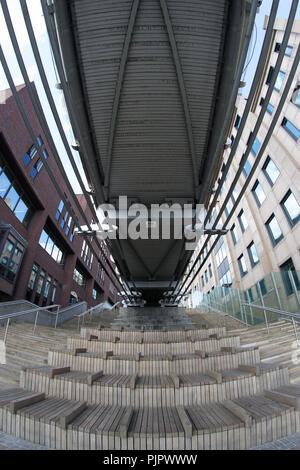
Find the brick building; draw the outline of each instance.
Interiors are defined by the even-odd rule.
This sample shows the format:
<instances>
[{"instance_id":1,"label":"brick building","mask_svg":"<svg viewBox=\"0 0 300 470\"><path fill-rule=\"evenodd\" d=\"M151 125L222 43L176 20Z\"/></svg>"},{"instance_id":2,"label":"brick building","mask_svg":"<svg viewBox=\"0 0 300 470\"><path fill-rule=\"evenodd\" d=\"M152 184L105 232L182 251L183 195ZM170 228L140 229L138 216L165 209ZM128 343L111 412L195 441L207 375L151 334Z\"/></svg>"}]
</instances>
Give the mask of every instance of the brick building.
<instances>
[{"instance_id":1,"label":"brick building","mask_svg":"<svg viewBox=\"0 0 300 470\"><path fill-rule=\"evenodd\" d=\"M97 246L93 237L88 238L94 249L94 254L85 239L74 235L75 226L85 224L68 189L63 177L52 155L35 113L26 86L18 86L19 96L36 135L36 142L32 142L10 90L0 91L0 301L26 299L39 305L59 304L64 306L77 301L86 301L90 307L106 300L113 304L120 299L118 293L121 287L112 272L116 269L105 242L101 241L102 252ZM55 179L64 194L65 199L63 202L37 153L37 145L41 149ZM77 195L78 200L90 222L92 222L92 216L83 195ZM66 201L71 205L72 215L66 206Z\"/></svg>"}]
</instances>

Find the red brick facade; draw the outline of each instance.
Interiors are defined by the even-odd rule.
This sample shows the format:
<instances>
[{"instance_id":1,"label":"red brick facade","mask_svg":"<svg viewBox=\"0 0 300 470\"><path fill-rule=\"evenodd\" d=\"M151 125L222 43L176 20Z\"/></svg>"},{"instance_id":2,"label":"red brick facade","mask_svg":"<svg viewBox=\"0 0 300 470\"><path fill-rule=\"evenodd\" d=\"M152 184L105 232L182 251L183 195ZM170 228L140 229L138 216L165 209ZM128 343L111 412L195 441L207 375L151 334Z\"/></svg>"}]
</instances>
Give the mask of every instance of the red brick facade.
<instances>
[{"instance_id":1,"label":"red brick facade","mask_svg":"<svg viewBox=\"0 0 300 470\"><path fill-rule=\"evenodd\" d=\"M33 180L31 173L39 158L38 153L30 161L27 167L22 158L33 144L37 146L37 142L33 142L27 131L14 99L9 92L0 92L0 155L2 163L13 179L18 191L24 195L32 208L32 216L26 228L6 203L4 193L0 198L0 267L3 262L0 274L0 301L26 299L41 305L56 303L68 306L72 291L79 301L85 300L90 307L108 299L112 304L120 300L117 293L120 288L111 270L116 268L101 255L94 239L91 242L97 256L91 257L82 255L83 238L75 235L72 242L70 238L74 223L69 214L62 229L61 223L66 211L65 205L58 220L56 216L61 199L43 165ZM32 106L26 86L20 86L18 90L20 98L37 138L41 137L43 144L41 148L47 152L47 162L56 181L72 207L80 225L85 225L52 154ZM7 275L7 264L9 257L3 255L7 236L17 239L23 248L23 256L15 274ZM39 243L44 226L51 230L51 234L64 254L64 263L58 263ZM78 199L90 223L93 216L87 206L84 196L78 195ZM84 280L82 287L72 277L76 266ZM34 264L38 269L33 283L28 285ZM102 244L108 260L110 256L106 245ZM94 288L98 292L96 300L92 297ZM65 233L68 221L70 225L68 234ZM111 278L103 270L104 265Z\"/></svg>"}]
</instances>

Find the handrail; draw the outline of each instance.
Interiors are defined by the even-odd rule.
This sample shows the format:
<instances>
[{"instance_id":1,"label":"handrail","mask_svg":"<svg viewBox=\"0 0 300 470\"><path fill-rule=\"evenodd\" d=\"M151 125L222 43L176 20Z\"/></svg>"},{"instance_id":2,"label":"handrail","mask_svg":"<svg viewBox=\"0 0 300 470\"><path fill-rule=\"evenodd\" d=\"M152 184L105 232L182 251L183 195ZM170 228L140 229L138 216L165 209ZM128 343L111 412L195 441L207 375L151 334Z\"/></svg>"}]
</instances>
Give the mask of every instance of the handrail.
<instances>
[{"instance_id":1,"label":"handrail","mask_svg":"<svg viewBox=\"0 0 300 470\"><path fill-rule=\"evenodd\" d=\"M81 313L81 314L76 315L77 319L78 317L78 329L79 331L80 323L80 318L83 318L83 322L86 315L91 315L95 309L105 303L103 301L102 303L95 305L97 306L92 307L86 311ZM112 310L118 306L121 302L119 301L113 305L110 310Z\"/></svg>"},{"instance_id":2,"label":"handrail","mask_svg":"<svg viewBox=\"0 0 300 470\"><path fill-rule=\"evenodd\" d=\"M300 314L295 313L291 312L287 312L282 310L264 306L248 303L244 303L241 305L260 309L264 311L264 314L266 326L269 335L269 325L267 317L266 311L269 311L273 313L277 313L282 316L285 316L291 318L287 321L292 321L295 335L298 346L299 344L298 335L296 326L295 319L299 321L300 321Z\"/></svg>"},{"instance_id":3,"label":"handrail","mask_svg":"<svg viewBox=\"0 0 300 470\"><path fill-rule=\"evenodd\" d=\"M29 309L24 311L2 315L0 317L0 321L3 320L7 319L6 329L5 332L3 342L5 346L7 338L7 337L10 324L10 320L19 317L21 317L30 313L32 313L36 312L36 314L33 331L34 334L36 329L38 318L39 312L42 311L46 310L52 315L56 315L55 326L56 329L57 325L57 324L60 306L62 305L56 304L48 306L42 307L38 306L32 309ZM55 312L51 312L50 309L54 308L57 307L57 311Z\"/></svg>"}]
</instances>

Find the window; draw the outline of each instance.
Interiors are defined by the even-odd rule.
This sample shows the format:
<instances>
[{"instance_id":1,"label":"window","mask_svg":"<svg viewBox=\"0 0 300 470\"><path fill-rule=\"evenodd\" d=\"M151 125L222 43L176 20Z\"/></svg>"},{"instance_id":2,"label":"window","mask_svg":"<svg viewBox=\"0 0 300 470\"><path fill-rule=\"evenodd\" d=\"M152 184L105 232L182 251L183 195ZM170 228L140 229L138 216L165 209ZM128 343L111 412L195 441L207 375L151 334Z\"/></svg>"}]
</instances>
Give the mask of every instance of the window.
<instances>
[{"instance_id":1,"label":"window","mask_svg":"<svg viewBox=\"0 0 300 470\"><path fill-rule=\"evenodd\" d=\"M279 71L274 87L274 88L276 91L280 91L284 80L285 74L283 71Z\"/></svg>"},{"instance_id":2,"label":"window","mask_svg":"<svg viewBox=\"0 0 300 470\"><path fill-rule=\"evenodd\" d=\"M209 273L210 278L212 278L212 274L213 276L212 271L212 267L210 263L208 267Z\"/></svg>"},{"instance_id":3,"label":"window","mask_svg":"<svg viewBox=\"0 0 300 470\"><path fill-rule=\"evenodd\" d=\"M205 271L205 278L206 284L208 281L208 274L206 269Z\"/></svg>"},{"instance_id":4,"label":"window","mask_svg":"<svg viewBox=\"0 0 300 470\"><path fill-rule=\"evenodd\" d=\"M24 249L23 245L20 244L16 238L9 233L0 256L0 276L4 278L10 282L14 282L15 279L22 260Z\"/></svg>"},{"instance_id":5,"label":"window","mask_svg":"<svg viewBox=\"0 0 300 470\"><path fill-rule=\"evenodd\" d=\"M70 241L72 242L74 238L76 226L75 223L74 223L72 231L71 230Z\"/></svg>"},{"instance_id":6,"label":"window","mask_svg":"<svg viewBox=\"0 0 300 470\"><path fill-rule=\"evenodd\" d=\"M274 106L270 103L268 103L267 108L268 109L266 109L268 113L272 115L274 110Z\"/></svg>"},{"instance_id":7,"label":"window","mask_svg":"<svg viewBox=\"0 0 300 470\"><path fill-rule=\"evenodd\" d=\"M300 107L300 86L299 81L298 81L294 90L291 98L291 102L295 104L298 107Z\"/></svg>"},{"instance_id":8,"label":"window","mask_svg":"<svg viewBox=\"0 0 300 470\"><path fill-rule=\"evenodd\" d=\"M55 240L53 236L49 233L47 228L42 231L39 242L40 246L45 249L50 256L59 264L63 264L65 258L65 254L58 244Z\"/></svg>"},{"instance_id":9,"label":"window","mask_svg":"<svg viewBox=\"0 0 300 470\"><path fill-rule=\"evenodd\" d=\"M235 138L232 134L230 139L231 139L230 149L231 148L232 148L234 144Z\"/></svg>"},{"instance_id":10,"label":"window","mask_svg":"<svg viewBox=\"0 0 300 470\"><path fill-rule=\"evenodd\" d=\"M13 179L6 165L3 165L3 168L0 168L0 195L11 210L21 223L26 227L27 227L31 219L32 211L29 204L26 199L21 190Z\"/></svg>"},{"instance_id":11,"label":"window","mask_svg":"<svg viewBox=\"0 0 300 470\"><path fill-rule=\"evenodd\" d=\"M259 258L258 255L254 242L252 242L247 248L248 254L250 261L252 267L256 266L259 262Z\"/></svg>"},{"instance_id":12,"label":"window","mask_svg":"<svg viewBox=\"0 0 300 470\"><path fill-rule=\"evenodd\" d=\"M246 177L248 176L250 172L252 167L248 160L249 159L247 159L244 166L243 171L243 172Z\"/></svg>"},{"instance_id":13,"label":"window","mask_svg":"<svg viewBox=\"0 0 300 470\"><path fill-rule=\"evenodd\" d=\"M253 293L252 292L252 288L250 288L246 291L245 292L245 298L246 302L248 302L253 303L254 301Z\"/></svg>"},{"instance_id":14,"label":"window","mask_svg":"<svg viewBox=\"0 0 300 470\"><path fill-rule=\"evenodd\" d=\"M94 300L100 300L101 296L101 291L95 286L92 292L92 296ZM195 287L196 289L196 286Z\"/></svg>"},{"instance_id":15,"label":"window","mask_svg":"<svg viewBox=\"0 0 300 470\"><path fill-rule=\"evenodd\" d=\"M267 292L265 281L263 278L261 281L260 281L256 284L256 288L258 296L259 298L260 296L260 290L263 297L264 296L268 293Z\"/></svg>"},{"instance_id":16,"label":"window","mask_svg":"<svg viewBox=\"0 0 300 470\"><path fill-rule=\"evenodd\" d=\"M69 213L67 212L69 211L66 211L61 221L61 224L60 225L62 229L63 229L68 218Z\"/></svg>"},{"instance_id":17,"label":"window","mask_svg":"<svg viewBox=\"0 0 300 470\"><path fill-rule=\"evenodd\" d=\"M43 166L43 161L42 163L41 159L38 159L34 166L31 168L30 173L31 178L34 180L37 175Z\"/></svg>"},{"instance_id":18,"label":"window","mask_svg":"<svg viewBox=\"0 0 300 470\"><path fill-rule=\"evenodd\" d=\"M59 204L58 209L56 213L56 220L58 221L61 215L62 211L64 207L64 202L61 200Z\"/></svg>"},{"instance_id":19,"label":"window","mask_svg":"<svg viewBox=\"0 0 300 470\"><path fill-rule=\"evenodd\" d=\"M281 125L287 132L295 141L299 141L298 140L300 136L300 132L290 121L285 118L284 118Z\"/></svg>"},{"instance_id":20,"label":"window","mask_svg":"<svg viewBox=\"0 0 300 470\"><path fill-rule=\"evenodd\" d=\"M283 234L280 227L274 214L271 215L271 216L265 224L267 230L273 246L274 246L283 238Z\"/></svg>"},{"instance_id":21,"label":"window","mask_svg":"<svg viewBox=\"0 0 300 470\"><path fill-rule=\"evenodd\" d=\"M258 207L260 207L266 198L265 194L258 180L257 180L254 185L252 189L252 192L255 199L258 205Z\"/></svg>"},{"instance_id":22,"label":"window","mask_svg":"<svg viewBox=\"0 0 300 470\"><path fill-rule=\"evenodd\" d=\"M236 244L239 239L238 233L235 224L233 224L233 226L231 228L231 234L234 245Z\"/></svg>"},{"instance_id":23,"label":"window","mask_svg":"<svg viewBox=\"0 0 300 470\"><path fill-rule=\"evenodd\" d=\"M65 231L66 236L68 236L72 222L72 217L70 217Z\"/></svg>"},{"instance_id":24,"label":"window","mask_svg":"<svg viewBox=\"0 0 300 470\"><path fill-rule=\"evenodd\" d=\"M238 216L239 223L242 231L244 233L248 226L248 223L245 215L243 210L242 209Z\"/></svg>"},{"instance_id":25,"label":"window","mask_svg":"<svg viewBox=\"0 0 300 470\"><path fill-rule=\"evenodd\" d=\"M258 138L255 138L254 142L251 149L252 153L256 156L259 150L261 144Z\"/></svg>"},{"instance_id":26,"label":"window","mask_svg":"<svg viewBox=\"0 0 300 470\"><path fill-rule=\"evenodd\" d=\"M32 159L34 158L37 152L36 146L34 145L32 145L24 155L22 159L25 166L27 167Z\"/></svg>"},{"instance_id":27,"label":"window","mask_svg":"<svg viewBox=\"0 0 300 470\"><path fill-rule=\"evenodd\" d=\"M201 279L201 283L203 288L205 284L204 283L204 277L202 274Z\"/></svg>"},{"instance_id":28,"label":"window","mask_svg":"<svg viewBox=\"0 0 300 470\"><path fill-rule=\"evenodd\" d=\"M286 56L290 57L292 54L293 47L288 45L286 48L285 53ZM275 46L274 51L275 52L279 53L281 48L281 43L279 43L277 42Z\"/></svg>"},{"instance_id":29,"label":"window","mask_svg":"<svg viewBox=\"0 0 300 470\"><path fill-rule=\"evenodd\" d=\"M29 290L33 291L39 267L37 266L39 265L34 264L32 268L31 274L28 282L28 286L27 286Z\"/></svg>"},{"instance_id":30,"label":"window","mask_svg":"<svg viewBox=\"0 0 300 470\"><path fill-rule=\"evenodd\" d=\"M40 135L39 137L38 135L37 139L38 145L41 147L43 145L43 141Z\"/></svg>"},{"instance_id":31,"label":"window","mask_svg":"<svg viewBox=\"0 0 300 470\"><path fill-rule=\"evenodd\" d=\"M46 275L46 272L43 270L41 270L40 273L37 285L37 289L36 293L40 295L41 294L45 279Z\"/></svg>"},{"instance_id":32,"label":"window","mask_svg":"<svg viewBox=\"0 0 300 470\"><path fill-rule=\"evenodd\" d=\"M270 67L266 81L266 84L269 85L271 81L274 69L273 65L272 67L271 65Z\"/></svg>"},{"instance_id":33,"label":"window","mask_svg":"<svg viewBox=\"0 0 300 470\"><path fill-rule=\"evenodd\" d=\"M73 279L76 283L82 287L86 287L86 278L82 272L77 268L75 268L73 274Z\"/></svg>"},{"instance_id":34,"label":"window","mask_svg":"<svg viewBox=\"0 0 300 470\"><path fill-rule=\"evenodd\" d=\"M294 292L292 283L289 275L288 272L290 272L294 280L295 285L297 290L299 290L300 288L300 284L298 276L293 263L292 259L290 258L284 263L280 266L280 269L283 281L285 287L286 293L288 296L292 294Z\"/></svg>"},{"instance_id":35,"label":"window","mask_svg":"<svg viewBox=\"0 0 300 470\"><path fill-rule=\"evenodd\" d=\"M240 125L241 120L241 116L237 115L234 126L237 130L238 129Z\"/></svg>"},{"instance_id":36,"label":"window","mask_svg":"<svg viewBox=\"0 0 300 470\"><path fill-rule=\"evenodd\" d=\"M242 277L246 275L248 271L247 270L245 261L243 253L238 259L238 263L240 271Z\"/></svg>"},{"instance_id":37,"label":"window","mask_svg":"<svg viewBox=\"0 0 300 470\"><path fill-rule=\"evenodd\" d=\"M43 297L47 299L49 294L50 288L52 281L51 275L50 277L48 274L46 283L45 285Z\"/></svg>"},{"instance_id":38,"label":"window","mask_svg":"<svg viewBox=\"0 0 300 470\"><path fill-rule=\"evenodd\" d=\"M300 207L295 197L291 191L289 190L288 192L280 203L283 210L291 226L293 226L299 221L300 217Z\"/></svg>"},{"instance_id":39,"label":"window","mask_svg":"<svg viewBox=\"0 0 300 470\"><path fill-rule=\"evenodd\" d=\"M268 156L263 166L263 171L267 179L271 186L273 186L280 174L280 173L277 167L271 158Z\"/></svg>"},{"instance_id":40,"label":"window","mask_svg":"<svg viewBox=\"0 0 300 470\"><path fill-rule=\"evenodd\" d=\"M57 288L57 284L58 284L56 280L54 280L52 290L51 299L51 303L53 304L55 300L55 297Z\"/></svg>"}]
</instances>

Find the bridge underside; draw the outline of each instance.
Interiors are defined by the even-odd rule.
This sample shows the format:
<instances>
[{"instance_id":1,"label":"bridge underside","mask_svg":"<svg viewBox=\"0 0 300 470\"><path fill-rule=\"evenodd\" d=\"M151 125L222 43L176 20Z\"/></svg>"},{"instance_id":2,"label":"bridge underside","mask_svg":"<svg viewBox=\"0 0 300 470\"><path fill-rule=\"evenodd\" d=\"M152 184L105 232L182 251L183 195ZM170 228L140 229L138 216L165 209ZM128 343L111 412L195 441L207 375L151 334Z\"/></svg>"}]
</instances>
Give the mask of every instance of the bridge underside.
<instances>
[{"instance_id":1,"label":"bridge underside","mask_svg":"<svg viewBox=\"0 0 300 470\"><path fill-rule=\"evenodd\" d=\"M250 2L243 0L203 0L182 2L177 0L103 0L99 3L92 0L54 0L55 26L65 69L69 94L72 102L71 119L79 131L77 137L82 162L89 182L95 204L111 203L118 207L118 196L128 196L128 203L141 203L146 205L168 203L188 204L207 203L214 180L218 172L228 129L222 128L236 73L248 19ZM184 267L192 252L185 250L185 239L175 240L173 231L168 239L162 239L161 233L157 240L121 240L119 229L117 239L109 241L109 247L123 278L140 291L147 300L158 301L171 284L182 276ZM221 149L217 145L223 132L224 140ZM115 225L120 226L119 211Z\"/></svg>"}]
</instances>

